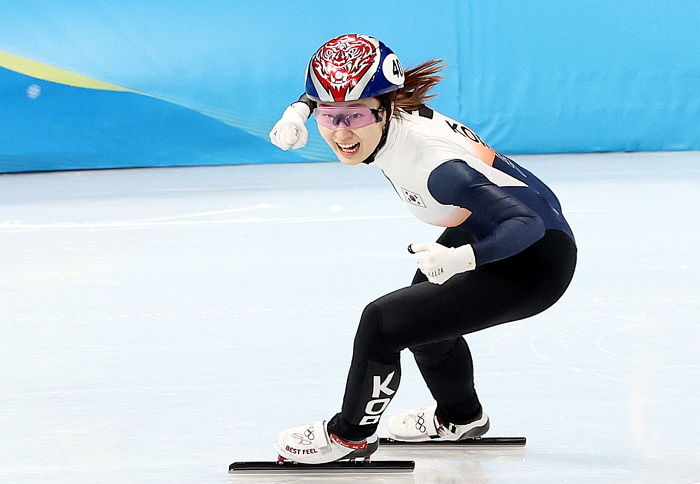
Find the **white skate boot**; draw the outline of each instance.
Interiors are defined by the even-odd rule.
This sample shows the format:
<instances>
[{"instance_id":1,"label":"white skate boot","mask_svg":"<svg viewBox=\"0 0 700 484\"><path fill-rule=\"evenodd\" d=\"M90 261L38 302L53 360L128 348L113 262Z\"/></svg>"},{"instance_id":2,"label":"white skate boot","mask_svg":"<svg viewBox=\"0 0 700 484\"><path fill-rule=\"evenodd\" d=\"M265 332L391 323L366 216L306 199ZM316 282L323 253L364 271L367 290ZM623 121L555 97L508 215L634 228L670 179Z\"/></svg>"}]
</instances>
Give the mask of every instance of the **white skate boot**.
<instances>
[{"instance_id":1,"label":"white skate boot","mask_svg":"<svg viewBox=\"0 0 700 484\"><path fill-rule=\"evenodd\" d=\"M346 441L333 434L329 434L326 421L318 421L311 425L293 428L282 432L278 435L274 445L279 454L279 461L287 460L307 464L319 464L342 460L368 457L377 450L379 444L376 434L363 441L357 442Z\"/></svg>"},{"instance_id":2,"label":"white skate boot","mask_svg":"<svg viewBox=\"0 0 700 484\"><path fill-rule=\"evenodd\" d=\"M482 413L479 418L469 423L459 425L441 421L435 416L436 406L407 410L389 418L387 425L388 435L395 440L416 442L432 440L455 441L463 439L480 437L486 433L490 427L488 416Z\"/></svg>"}]
</instances>

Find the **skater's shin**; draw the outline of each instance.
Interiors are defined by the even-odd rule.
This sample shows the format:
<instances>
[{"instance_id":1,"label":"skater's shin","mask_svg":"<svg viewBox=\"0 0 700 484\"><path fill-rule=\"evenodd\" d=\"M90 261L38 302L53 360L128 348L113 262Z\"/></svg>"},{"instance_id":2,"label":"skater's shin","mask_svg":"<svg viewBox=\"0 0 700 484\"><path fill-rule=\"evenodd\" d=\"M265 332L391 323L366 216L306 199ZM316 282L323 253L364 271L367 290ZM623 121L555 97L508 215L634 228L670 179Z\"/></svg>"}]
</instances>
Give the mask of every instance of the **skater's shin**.
<instances>
[{"instance_id":1,"label":"skater's shin","mask_svg":"<svg viewBox=\"0 0 700 484\"><path fill-rule=\"evenodd\" d=\"M355 339L352 361L347 380L341 413L335 416L328 424L329 431L345 439L352 440L361 440L371 435L376 431L381 417L398 389L401 375L400 360L400 348L396 348L382 331L382 312L378 303L369 303L363 312Z\"/></svg>"}]
</instances>

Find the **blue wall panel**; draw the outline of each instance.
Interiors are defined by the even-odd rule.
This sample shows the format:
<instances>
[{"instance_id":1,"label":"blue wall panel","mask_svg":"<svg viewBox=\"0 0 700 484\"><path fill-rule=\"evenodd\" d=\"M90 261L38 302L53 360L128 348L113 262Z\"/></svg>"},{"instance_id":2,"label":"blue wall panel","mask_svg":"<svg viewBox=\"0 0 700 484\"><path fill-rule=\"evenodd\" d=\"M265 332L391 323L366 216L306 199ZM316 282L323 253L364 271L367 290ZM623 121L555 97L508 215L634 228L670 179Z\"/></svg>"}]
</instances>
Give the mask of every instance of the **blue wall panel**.
<instances>
[{"instance_id":1,"label":"blue wall panel","mask_svg":"<svg viewBox=\"0 0 700 484\"><path fill-rule=\"evenodd\" d=\"M42 81L39 95L26 96L28 86L38 86L37 80L0 67L0 94L4 99L2 109L5 126L0 137L0 171L38 171L64 169L192 165L200 164L213 165L229 164L237 159L256 159L261 156L269 162L285 162L284 153L267 142L244 131L184 107L135 93L87 89Z\"/></svg>"},{"instance_id":2,"label":"blue wall panel","mask_svg":"<svg viewBox=\"0 0 700 484\"><path fill-rule=\"evenodd\" d=\"M657 2L630 0L529 1L493 0L487 2L464 2L461 17L469 19L469 31L458 36L463 55L460 70L462 82L460 118L469 119L493 145L510 152L566 152L700 149L700 1Z\"/></svg>"},{"instance_id":3,"label":"blue wall panel","mask_svg":"<svg viewBox=\"0 0 700 484\"><path fill-rule=\"evenodd\" d=\"M323 41L345 32L367 33L383 40L410 66L430 58L445 58L449 65L433 107L474 127L495 148L504 152L545 152L700 149L700 28L700 1L657 2L582 0L576 2L491 0L485 2L449 0L396 2L246 1L213 1L175 0L168 2L67 0L60 2L30 0L3 4L0 20L0 51L134 91L121 92L63 85L0 62L0 128L0 172L70 168L304 161L333 159L311 122L309 147L295 152L281 152L267 143L267 132L286 105L302 92L305 62ZM41 94L27 95L34 84Z\"/></svg>"}]
</instances>

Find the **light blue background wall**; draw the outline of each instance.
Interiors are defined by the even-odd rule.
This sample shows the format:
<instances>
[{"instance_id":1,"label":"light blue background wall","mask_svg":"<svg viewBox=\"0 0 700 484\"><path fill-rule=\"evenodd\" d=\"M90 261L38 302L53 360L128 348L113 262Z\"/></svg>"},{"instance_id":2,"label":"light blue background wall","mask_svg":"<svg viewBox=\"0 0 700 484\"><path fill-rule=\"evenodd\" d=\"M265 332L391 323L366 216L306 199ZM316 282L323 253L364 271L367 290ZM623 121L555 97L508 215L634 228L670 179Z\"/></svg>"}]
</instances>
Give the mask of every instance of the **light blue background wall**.
<instances>
[{"instance_id":1,"label":"light blue background wall","mask_svg":"<svg viewBox=\"0 0 700 484\"><path fill-rule=\"evenodd\" d=\"M36 1L4 2L0 19L0 50L134 90L136 93L91 90L48 82L0 67L0 172L74 168L304 161L333 159L310 122L310 146L297 152L281 152L266 142L267 132L288 103L302 91L305 62L322 42L341 33L358 32L376 36L393 48L407 67L430 58L445 58L449 64L433 107L474 127L497 151L513 153L700 149L700 3L696 0L661 1L547 0L438 0L430 2L213 1L175 0L164 2L125 0L116 2L65 0L60 2ZM41 86L41 96L29 97L26 89L33 84Z\"/></svg>"}]
</instances>

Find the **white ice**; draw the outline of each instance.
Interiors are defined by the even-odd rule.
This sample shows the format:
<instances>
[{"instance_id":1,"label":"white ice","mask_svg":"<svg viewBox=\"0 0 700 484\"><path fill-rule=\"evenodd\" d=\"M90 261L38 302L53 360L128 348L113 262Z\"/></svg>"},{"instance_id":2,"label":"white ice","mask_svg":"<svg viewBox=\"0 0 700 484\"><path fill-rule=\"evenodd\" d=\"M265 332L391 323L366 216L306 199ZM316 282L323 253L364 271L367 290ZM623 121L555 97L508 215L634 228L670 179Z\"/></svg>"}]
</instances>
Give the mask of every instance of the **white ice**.
<instances>
[{"instance_id":1,"label":"white ice","mask_svg":"<svg viewBox=\"0 0 700 484\"><path fill-rule=\"evenodd\" d=\"M235 477L226 472L231 461L275 459L271 441L279 430L330 417L339 409L357 320L366 303L411 281L415 266L405 249L409 243L434 240L441 231L413 219L378 170L329 163L93 171L0 176L0 483L130 483L350 482L350 477ZM480 398L492 421L491 436L527 436L526 448L415 452L380 449L374 459L415 459L414 474L364 477L366 483L603 483L607 482L682 483L700 482L700 327L700 152L515 156L554 188L576 233L580 258L573 284L562 300L543 315L469 335ZM388 412L431 402L410 355L404 354L402 385Z\"/></svg>"}]
</instances>

